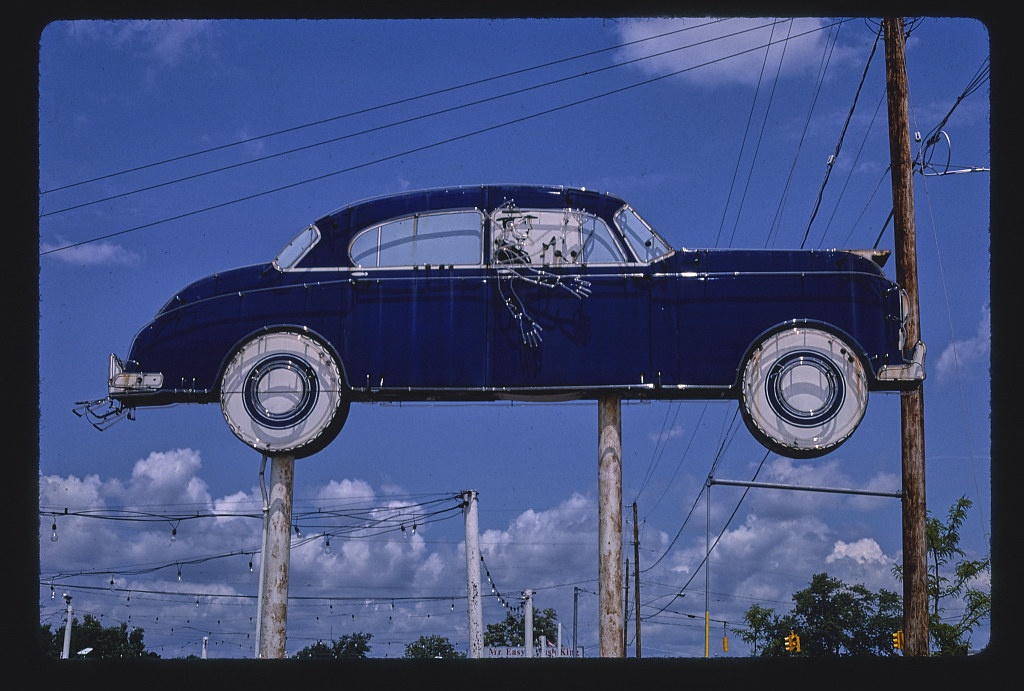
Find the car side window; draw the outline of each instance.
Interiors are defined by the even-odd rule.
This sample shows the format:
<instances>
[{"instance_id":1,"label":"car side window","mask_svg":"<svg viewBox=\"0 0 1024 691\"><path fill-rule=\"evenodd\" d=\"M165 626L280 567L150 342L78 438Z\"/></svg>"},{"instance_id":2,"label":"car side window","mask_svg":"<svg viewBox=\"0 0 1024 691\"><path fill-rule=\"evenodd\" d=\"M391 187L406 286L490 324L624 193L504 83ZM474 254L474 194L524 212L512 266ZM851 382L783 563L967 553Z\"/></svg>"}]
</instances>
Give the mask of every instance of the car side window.
<instances>
[{"instance_id":1,"label":"car side window","mask_svg":"<svg viewBox=\"0 0 1024 691\"><path fill-rule=\"evenodd\" d=\"M625 259L605 222L594 215L574 209L550 210L522 209L506 206L495 211L492 218L492 251L494 264L528 264L540 266L555 266L565 264L609 263L623 263Z\"/></svg>"},{"instance_id":2,"label":"car side window","mask_svg":"<svg viewBox=\"0 0 1024 691\"><path fill-rule=\"evenodd\" d=\"M353 265L361 267L384 267L438 265L472 265L481 263L483 218L480 212L472 210L430 214L419 214L390 220L365 229L355 237L350 247L350 254Z\"/></svg>"}]
</instances>

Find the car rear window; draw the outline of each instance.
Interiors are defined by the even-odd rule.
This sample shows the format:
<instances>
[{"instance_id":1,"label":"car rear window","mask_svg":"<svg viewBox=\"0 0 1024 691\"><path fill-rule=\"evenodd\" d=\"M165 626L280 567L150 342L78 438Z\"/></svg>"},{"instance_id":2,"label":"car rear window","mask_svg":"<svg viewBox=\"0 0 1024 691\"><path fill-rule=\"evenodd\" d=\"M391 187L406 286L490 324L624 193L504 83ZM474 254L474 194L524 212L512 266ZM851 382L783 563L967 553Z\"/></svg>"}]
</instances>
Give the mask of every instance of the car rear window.
<instances>
[{"instance_id":1,"label":"car rear window","mask_svg":"<svg viewBox=\"0 0 1024 691\"><path fill-rule=\"evenodd\" d=\"M483 215L475 209L428 214L418 214L391 220L365 229L356 236L350 247L350 254L353 265L363 267L382 267L436 265L464 265L481 264L482 258Z\"/></svg>"}]
</instances>

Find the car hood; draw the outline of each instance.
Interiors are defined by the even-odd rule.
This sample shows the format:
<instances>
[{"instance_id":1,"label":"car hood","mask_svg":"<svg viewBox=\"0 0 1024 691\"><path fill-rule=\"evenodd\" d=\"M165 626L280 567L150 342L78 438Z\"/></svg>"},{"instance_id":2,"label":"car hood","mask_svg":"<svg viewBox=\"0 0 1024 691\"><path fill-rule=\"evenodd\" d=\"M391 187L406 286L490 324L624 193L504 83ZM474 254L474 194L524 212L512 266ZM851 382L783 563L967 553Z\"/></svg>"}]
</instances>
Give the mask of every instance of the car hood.
<instances>
[{"instance_id":1,"label":"car hood","mask_svg":"<svg viewBox=\"0 0 1024 691\"><path fill-rule=\"evenodd\" d=\"M158 312L158 316L180 307L227 294L275 286L280 282L281 273L269 263L265 263L237 268L213 274L197 280L184 287L168 300Z\"/></svg>"}]
</instances>

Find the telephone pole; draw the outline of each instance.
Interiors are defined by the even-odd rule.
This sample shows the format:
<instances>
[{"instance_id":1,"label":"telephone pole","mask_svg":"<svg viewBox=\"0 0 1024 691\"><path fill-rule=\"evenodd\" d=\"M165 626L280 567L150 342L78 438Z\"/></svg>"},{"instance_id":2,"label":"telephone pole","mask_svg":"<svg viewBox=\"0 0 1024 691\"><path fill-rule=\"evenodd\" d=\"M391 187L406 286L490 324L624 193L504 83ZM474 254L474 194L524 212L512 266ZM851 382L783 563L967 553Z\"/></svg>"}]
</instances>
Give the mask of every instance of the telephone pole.
<instances>
[{"instance_id":1,"label":"telephone pole","mask_svg":"<svg viewBox=\"0 0 1024 691\"><path fill-rule=\"evenodd\" d=\"M927 557L923 395L923 385L901 393L902 469L903 607L905 640L904 655L926 657L929 653L927 574ZM905 347L912 348L920 341L920 332L915 225L907 93L906 59L904 39L904 21L899 17L883 19L885 39L886 75L897 282L906 290L910 305Z\"/></svg>"}]
</instances>

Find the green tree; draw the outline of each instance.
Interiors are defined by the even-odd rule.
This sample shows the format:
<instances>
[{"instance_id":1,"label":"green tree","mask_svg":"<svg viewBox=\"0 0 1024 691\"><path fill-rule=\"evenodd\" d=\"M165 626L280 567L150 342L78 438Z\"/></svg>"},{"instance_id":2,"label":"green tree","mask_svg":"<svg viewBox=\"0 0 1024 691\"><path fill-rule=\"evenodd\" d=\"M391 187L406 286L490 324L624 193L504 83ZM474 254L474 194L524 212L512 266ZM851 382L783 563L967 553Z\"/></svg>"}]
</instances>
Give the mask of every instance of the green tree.
<instances>
[{"instance_id":1,"label":"green tree","mask_svg":"<svg viewBox=\"0 0 1024 691\"><path fill-rule=\"evenodd\" d=\"M373 634L363 633L354 633L350 635L344 635L330 645L325 644L321 641L306 647L297 652L293 657L299 659L318 659L367 658L370 651L369 643Z\"/></svg>"},{"instance_id":2,"label":"green tree","mask_svg":"<svg viewBox=\"0 0 1024 691\"><path fill-rule=\"evenodd\" d=\"M759 649L765 646L771 639L770 634L778 630L779 626L779 618L772 609L762 607L757 604L753 604L744 615L744 621L748 627L738 631L741 638L752 647L754 656L758 655Z\"/></svg>"},{"instance_id":3,"label":"green tree","mask_svg":"<svg viewBox=\"0 0 1024 691\"><path fill-rule=\"evenodd\" d=\"M87 648L93 649L86 655L91 659L159 658L156 653L146 651L144 643L144 628L134 628L129 633L127 623L122 623L118 626L103 627L99 620L87 613L81 622L76 618L72 618L70 655L75 656L78 652ZM55 631L51 631L50 624L41 625L40 635L42 644L47 655L59 659L63 653L64 627L60 627Z\"/></svg>"},{"instance_id":4,"label":"green tree","mask_svg":"<svg viewBox=\"0 0 1024 691\"><path fill-rule=\"evenodd\" d=\"M507 610L505 619L497 623L487 625L483 638L484 646L524 646L525 628L525 612L521 607L514 610ZM534 608L533 615L533 625L534 645L541 636L545 636L548 641L555 642L557 638L557 614L553 608L547 608L541 611Z\"/></svg>"},{"instance_id":5,"label":"green tree","mask_svg":"<svg viewBox=\"0 0 1024 691\"><path fill-rule=\"evenodd\" d=\"M973 502L962 496L949 509L945 523L933 517L926 520L926 539L930 565L927 586L931 607L929 615L929 633L935 656L963 656L969 653L970 634L991 612L991 594L974 586L983 575L989 572L991 559L968 560L960 546L960 529ZM957 600L963 605L963 614L957 619L944 621L942 601ZM895 565L894 572L902 580L903 570L901 565Z\"/></svg>"},{"instance_id":6,"label":"green tree","mask_svg":"<svg viewBox=\"0 0 1024 691\"><path fill-rule=\"evenodd\" d=\"M785 638L791 631L800 637L800 654L807 657L893 655L890 635L900 627L902 618L901 601L896 593L884 590L874 593L862 585L848 585L823 573L813 576L809 587L793 595L794 609L781 617L772 610L755 604L743 616L749 627L739 633L748 642L761 642L760 656L776 656L793 654L785 649Z\"/></svg>"},{"instance_id":7,"label":"green tree","mask_svg":"<svg viewBox=\"0 0 1024 691\"><path fill-rule=\"evenodd\" d=\"M404 654L404 658L434 658L453 659L464 658L466 654L456 650L447 637L436 635L422 636L416 641L407 645Z\"/></svg>"}]
</instances>

